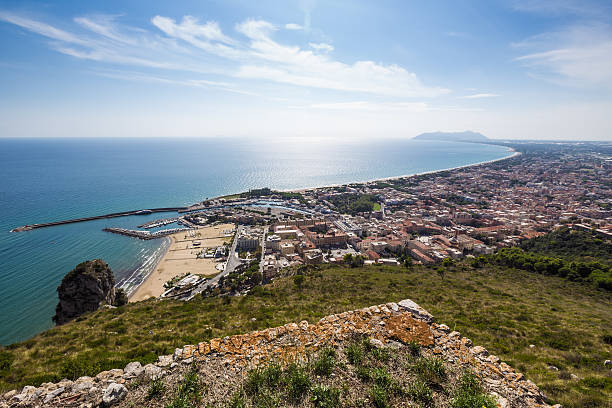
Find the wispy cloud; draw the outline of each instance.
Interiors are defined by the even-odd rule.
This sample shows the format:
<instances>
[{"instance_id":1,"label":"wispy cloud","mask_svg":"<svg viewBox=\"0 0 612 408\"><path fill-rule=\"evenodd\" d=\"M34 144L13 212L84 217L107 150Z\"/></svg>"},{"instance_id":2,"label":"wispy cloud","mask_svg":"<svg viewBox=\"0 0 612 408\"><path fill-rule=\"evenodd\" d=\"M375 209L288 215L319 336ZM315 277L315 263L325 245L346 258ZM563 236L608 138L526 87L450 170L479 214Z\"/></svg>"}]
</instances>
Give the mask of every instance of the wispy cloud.
<instances>
[{"instance_id":1,"label":"wispy cloud","mask_svg":"<svg viewBox=\"0 0 612 408\"><path fill-rule=\"evenodd\" d=\"M311 43L313 42L309 43L309 46L315 50L323 52L330 52L334 50L334 48L332 45L325 43Z\"/></svg>"},{"instance_id":2,"label":"wispy cloud","mask_svg":"<svg viewBox=\"0 0 612 408\"><path fill-rule=\"evenodd\" d=\"M324 103L311 104L307 106L307 108L329 110L349 110L372 111L400 111L423 112L428 110L428 104L423 102L392 102L388 103L380 102L356 101L352 101L350 102Z\"/></svg>"},{"instance_id":3,"label":"wispy cloud","mask_svg":"<svg viewBox=\"0 0 612 408\"><path fill-rule=\"evenodd\" d=\"M591 24L574 26L562 31L544 34L533 37L514 46L520 49L528 49L532 51L514 59L529 68L532 76L545 79L559 84L577 86L604 86L612 88L612 29L606 24L589 23Z\"/></svg>"},{"instance_id":4,"label":"wispy cloud","mask_svg":"<svg viewBox=\"0 0 612 408\"><path fill-rule=\"evenodd\" d=\"M289 23L285 25L285 29L290 30L303 30L304 28L302 25L294 23Z\"/></svg>"},{"instance_id":5,"label":"wispy cloud","mask_svg":"<svg viewBox=\"0 0 612 408\"><path fill-rule=\"evenodd\" d=\"M478 94L474 94L463 96L460 98L467 99L478 99L496 97L500 96L499 94L489 93L476 93Z\"/></svg>"},{"instance_id":6,"label":"wispy cloud","mask_svg":"<svg viewBox=\"0 0 612 408\"><path fill-rule=\"evenodd\" d=\"M46 23L23 16L0 11L0 20L16 25L51 40L50 46L57 51L76 58L129 67L139 66L175 71L186 71L205 75L214 74L242 80L242 86L248 86L250 81L269 82L304 87L399 97L433 97L448 93L448 88L424 85L415 74L398 65L385 65L377 62L362 60L349 64L333 59L323 51L330 51L334 48L326 43L313 43L309 45L317 52L294 45L287 45L277 42L273 37L279 27L267 21L251 19L238 23L235 27L238 36L226 35L216 21L201 22L193 16L185 16L179 21L163 16L154 16L151 20L152 27L148 29L120 24L118 18L111 16L88 16L74 18L72 29L61 29ZM313 5L304 3L305 12L312 9Z\"/></svg>"}]
</instances>

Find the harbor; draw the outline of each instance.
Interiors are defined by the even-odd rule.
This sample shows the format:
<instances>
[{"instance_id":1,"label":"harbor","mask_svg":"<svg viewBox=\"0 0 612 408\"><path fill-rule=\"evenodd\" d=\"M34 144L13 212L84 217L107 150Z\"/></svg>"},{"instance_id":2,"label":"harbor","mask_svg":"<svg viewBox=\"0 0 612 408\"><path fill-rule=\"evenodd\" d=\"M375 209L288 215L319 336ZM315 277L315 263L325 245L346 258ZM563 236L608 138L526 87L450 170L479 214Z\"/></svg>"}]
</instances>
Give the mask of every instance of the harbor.
<instances>
[{"instance_id":1,"label":"harbor","mask_svg":"<svg viewBox=\"0 0 612 408\"><path fill-rule=\"evenodd\" d=\"M177 212L186 208L184 207L167 207L163 208L145 209L113 213L89 217L78 218L52 222L34 224L30 224L15 228L10 230L10 232L22 232L42 228L62 225L96 220L137 215L146 215L161 212Z\"/></svg>"},{"instance_id":2,"label":"harbor","mask_svg":"<svg viewBox=\"0 0 612 408\"><path fill-rule=\"evenodd\" d=\"M161 238L180 232L189 230L192 228L175 228L162 230L154 232L121 228L104 228L103 231L117 234L145 240L149 240L154 239Z\"/></svg>"}]
</instances>

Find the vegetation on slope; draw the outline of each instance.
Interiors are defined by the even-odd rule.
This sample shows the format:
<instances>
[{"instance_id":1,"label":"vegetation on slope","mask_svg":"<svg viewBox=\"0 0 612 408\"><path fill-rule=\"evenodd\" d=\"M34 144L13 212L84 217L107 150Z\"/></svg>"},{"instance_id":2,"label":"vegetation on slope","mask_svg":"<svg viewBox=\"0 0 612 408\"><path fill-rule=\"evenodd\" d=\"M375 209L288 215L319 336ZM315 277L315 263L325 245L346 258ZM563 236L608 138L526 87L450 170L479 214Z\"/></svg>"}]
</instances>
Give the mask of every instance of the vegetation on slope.
<instances>
[{"instance_id":1,"label":"vegetation on slope","mask_svg":"<svg viewBox=\"0 0 612 408\"><path fill-rule=\"evenodd\" d=\"M371 194L345 193L332 196L328 198L328 201L333 204L335 210L341 213L354 215L358 213L380 210L380 205L375 195Z\"/></svg>"},{"instance_id":2,"label":"vegetation on slope","mask_svg":"<svg viewBox=\"0 0 612 408\"><path fill-rule=\"evenodd\" d=\"M103 369L122 367L130 361L153 362L159 354L171 354L174 348L221 336L236 334L302 320L313 322L329 314L406 298L412 299L430 311L437 319L483 346L525 374L545 391L552 400L568 407L600 406L612 396L612 380L609 367L604 367L603 361L611 358L612 326L611 294L583 284L556 277L503 267L485 265L481 268L473 268L465 262L447 267L444 274L433 268L375 267L350 268L326 267L308 272L298 284L293 278L282 278L269 285L257 287L247 297L197 298L188 302L154 300L130 304L114 309L99 310L60 327L56 327L28 341L12 345L0 352L0 389L5 390L22 385L94 374Z\"/></svg>"},{"instance_id":3,"label":"vegetation on slope","mask_svg":"<svg viewBox=\"0 0 612 408\"><path fill-rule=\"evenodd\" d=\"M497 408L496 399L485 392L479 378L473 373L457 364L432 355L431 349L422 349L418 343L411 343L404 347L380 348L366 336L357 335L351 339L306 355L301 360L282 365L277 362L267 362L244 373L230 370L223 363L197 362L185 367L178 367L162 379L152 381L142 380L127 385L132 390L122 405L161 408L225 407L230 408L263 407L269 408L293 406L318 408L418 406L426 408L442 406L454 408Z\"/></svg>"},{"instance_id":4,"label":"vegetation on slope","mask_svg":"<svg viewBox=\"0 0 612 408\"><path fill-rule=\"evenodd\" d=\"M527 251L560 258L571 261L598 261L610 265L612 264L612 242L603 238L592 232L572 229L564 227L546 235L521 242L521 248Z\"/></svg>"}]
</instances>

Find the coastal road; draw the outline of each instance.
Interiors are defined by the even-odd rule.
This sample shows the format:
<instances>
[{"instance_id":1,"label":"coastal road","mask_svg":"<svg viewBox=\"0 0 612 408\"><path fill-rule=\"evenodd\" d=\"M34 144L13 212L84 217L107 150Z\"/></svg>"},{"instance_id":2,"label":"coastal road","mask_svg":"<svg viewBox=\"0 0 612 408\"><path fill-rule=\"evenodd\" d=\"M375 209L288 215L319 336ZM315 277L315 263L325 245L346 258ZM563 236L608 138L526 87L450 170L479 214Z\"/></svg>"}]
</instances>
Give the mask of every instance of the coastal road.
<instances>
[{"instance_id":1,"label":"coastal road","mask_svg":"<svg viewBox=\"0 0 612 408\"><path fill-rule=\"evenodd\" d=\"M263 230L261 241L261 254L259 268L259 272L262 273L262 278L263 276L264 259L265 255L265 247L266 237L268 230L269 227L266 225Z\"/></svg>"},{"instance_id":2,"label":"coastal road","mask_svg":"<svg viewBox=\"0 0 612 408\"><path fill-rule=\"evenodd\" d=\"M240 258L238 256L236 249L238 239L237 238L239 234L245 227L237 226L236 233L233 242L228 255L228 259L225 266L224 271L220 273L211 279L205 282L196 288L192 293L190 297L191 298L197 294L205 290L209 287L213 287L218 283L221 278L226 276L230 273L234 271L235 268L241 264Z\"/></svg>"}]
</instances>

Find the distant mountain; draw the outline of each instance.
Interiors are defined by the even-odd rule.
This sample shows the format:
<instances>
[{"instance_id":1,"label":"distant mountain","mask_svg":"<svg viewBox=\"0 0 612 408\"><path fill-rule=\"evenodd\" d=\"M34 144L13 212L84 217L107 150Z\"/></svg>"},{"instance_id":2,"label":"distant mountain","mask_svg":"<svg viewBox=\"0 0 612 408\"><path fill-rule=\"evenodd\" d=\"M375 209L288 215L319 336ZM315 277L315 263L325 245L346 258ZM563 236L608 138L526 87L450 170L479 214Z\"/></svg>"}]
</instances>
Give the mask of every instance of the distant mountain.
<instances>
[{"instance_id":1,"label":"distant mountain","mask_svg":"<svg viewBox=\"0 0 612 408\"><path fill-rule=\"evenodd\" d=\"M414 137L414 139L425 140L451 141L474 142L482 141L486 141L490 140L485 136L480 133L476 132L468 131L462 132L435 132L423 133Z\"/></svg>"}]
</instances>

